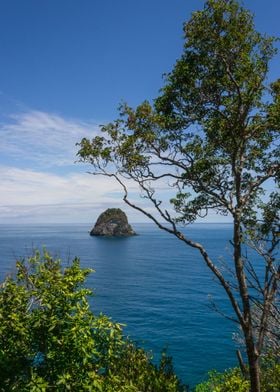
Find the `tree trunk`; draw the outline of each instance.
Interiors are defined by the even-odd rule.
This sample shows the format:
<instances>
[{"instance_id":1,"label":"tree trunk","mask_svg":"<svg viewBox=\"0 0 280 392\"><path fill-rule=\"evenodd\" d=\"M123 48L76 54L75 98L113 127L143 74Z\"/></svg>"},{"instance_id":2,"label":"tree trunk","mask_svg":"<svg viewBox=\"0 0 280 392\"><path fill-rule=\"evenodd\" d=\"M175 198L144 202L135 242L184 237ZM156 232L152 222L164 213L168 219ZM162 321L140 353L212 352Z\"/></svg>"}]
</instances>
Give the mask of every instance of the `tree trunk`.
<instances>
[{"instance_id":1,"label":"tree trunk","mask_svg":"<svg viewBox=\"0 0 280 392\"><path fill-rule=\"evenodd\" d=\"M246 367L243 360L242 355L240 351L241 350L236 350L236 354L238 359L240 369L244 378L248 378L248 373L246 369Z\"/></svg>"},{"instance_id":2,"label":"tree trunk","mask_svg":"<svg viewBox=\"0 0 280 392\"><path fill-rule=\"evenodd\" d=\"M253 392L261 392L260 378L260 374L259 357L253 351L253 354L249 348L247 348L247 352L249 368L250 382L251 386L250 391Z\"/></svg>"},{"instance_id":3,"label":"tree trunk","mask_svg":"<svg viewBox=\"0 0 280 392\"><path fill-rule=\"evenodd\" d=\"M234 259L236 274L238 282L240 295L243 307L243 314L244 320L241 325L245 339L247 356L249 368L249 374L251 387L250 392L261 392L260 385L260 379L259 356L256 350L252 321L252 317L248 290L242 255L242 243L241 220L239 209L237 209L234 218ZM240 188L241 180L239 175L236 182L237 195L240 195ZM238 196L237 200L239 205L240 201Z\"/></svg>"}]
</instances>

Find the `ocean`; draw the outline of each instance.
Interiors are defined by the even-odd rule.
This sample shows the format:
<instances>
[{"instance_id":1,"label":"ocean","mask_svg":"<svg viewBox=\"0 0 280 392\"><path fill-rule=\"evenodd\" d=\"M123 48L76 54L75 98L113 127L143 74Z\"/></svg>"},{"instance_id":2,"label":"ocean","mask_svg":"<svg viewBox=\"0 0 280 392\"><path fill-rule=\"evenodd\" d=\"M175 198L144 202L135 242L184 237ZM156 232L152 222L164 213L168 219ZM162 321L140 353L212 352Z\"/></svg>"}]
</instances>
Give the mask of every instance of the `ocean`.
<instances>
[{"instance_id":1,"label":"ocean","mask_svg":"<svg viewBox=\"0 0 280 392\"><path fill-rule=\"evenodd\" d=\"M19 258L28 257L34 249L45 247L53 254L61 258L66 263L77 255L81 260L81 265L96 270L87 278L86 285L96 293L91 300L92 310L97 314L101 312L109 316L117 322L125 324L124 333L140 345L153 352L155 362L164 348L172 356L176 372L185 383L193 385L205 379L207 372L212 369L222 370L236 365L235 346L232 336L238 327L213 309L212 303L228 315L232 315L231 308L224 292L204 263L199 253L195 250L188 247L169 234L161 231L151 224L136 224L132 225L139 235L127 238L111 238L91 237L88 232L92 228L86 224L60 225L21 225L0 225L0 280L15 270L15 261ZM211 256L222 266L225 261L231 262L231 247L229 243L232 233L232 224L195 224L184 229L191 238L204 244Z\"/></svg>"}]
</instances>

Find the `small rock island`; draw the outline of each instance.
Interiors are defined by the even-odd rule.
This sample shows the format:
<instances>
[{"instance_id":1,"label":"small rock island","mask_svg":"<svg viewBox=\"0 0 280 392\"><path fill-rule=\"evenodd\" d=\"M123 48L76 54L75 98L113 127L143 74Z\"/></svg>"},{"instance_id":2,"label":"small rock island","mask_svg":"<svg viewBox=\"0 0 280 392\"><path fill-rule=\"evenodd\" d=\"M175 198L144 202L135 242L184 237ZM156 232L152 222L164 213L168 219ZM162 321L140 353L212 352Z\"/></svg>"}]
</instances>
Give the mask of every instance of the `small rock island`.
<instances>
[{"instance_id":1,"label":"small rock island","mask_svg":"<svg viewBox=\"0 0 280 392\"><path fill-rule=\"evenodd\" d=\"M127 216L121 209L117 208L109 208L99 216L94 227L90 232L90 236L107 236L111 237L113 236L120 237L124 237L136 235L136 234L128 222Z\"/></svg>"}]
</instances>

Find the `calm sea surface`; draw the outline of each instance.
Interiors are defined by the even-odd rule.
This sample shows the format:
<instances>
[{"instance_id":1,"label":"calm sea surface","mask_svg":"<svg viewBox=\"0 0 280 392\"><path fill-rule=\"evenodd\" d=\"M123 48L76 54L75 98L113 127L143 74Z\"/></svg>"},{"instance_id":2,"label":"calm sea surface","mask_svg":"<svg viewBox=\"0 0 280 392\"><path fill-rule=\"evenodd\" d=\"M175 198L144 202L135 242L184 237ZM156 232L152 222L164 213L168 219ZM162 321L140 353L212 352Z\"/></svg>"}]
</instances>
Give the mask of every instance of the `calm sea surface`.
<instances>
[{"instance_id":1,"label":"calm sea surface","mask_svg":"<svg viewBox=\"0 0 280 392\"><path fill-rule=\"evenodd\" d=\"M2 281L6 274L11 273L14 269L16 259L30 255L33 249L45 247L54 254L66 261L75 256L80 257L82 266L94 268L95 273L90 275L86 284L96 292L92 300L92 310L97 313L101 312L112 317L116 321L126 324L125 333L147 349L152 350L156 359L163 348L167 348L169 353L173 358L176 371L185 382L192 385L202 380L208 370L214 368L221 370L236 364L232 334L237 327L210 308L211 300L224 311L231 315L230 307L223 291L214 279L197 252L166 233L149 224L133 225L139 236L127 238L108 238L92 237L88 235L89 225L0 225L0 277ZM205 244L211 256L219 262L232 259L229 241L232 229L230 224L196 224L187 229L191 238Z\"/></svg>"}]
</instances>

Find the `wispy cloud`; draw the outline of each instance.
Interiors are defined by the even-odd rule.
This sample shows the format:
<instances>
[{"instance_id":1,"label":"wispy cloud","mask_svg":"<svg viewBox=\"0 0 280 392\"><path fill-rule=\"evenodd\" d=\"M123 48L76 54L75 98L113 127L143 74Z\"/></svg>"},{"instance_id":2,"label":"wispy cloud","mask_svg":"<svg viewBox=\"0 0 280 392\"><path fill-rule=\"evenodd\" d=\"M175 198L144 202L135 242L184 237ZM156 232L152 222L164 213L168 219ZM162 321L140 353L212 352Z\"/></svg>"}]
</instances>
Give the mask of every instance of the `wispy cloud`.
<instances>
[{"instance_id":1,"label":"wispy cloud","mask_svg":"<svg viewBox=\"0 0 280 392\"><path fill-rule=\"evenodd\" d=\"M94 176L90 177L87 173L69 173L65 175L60 175L32 170L27 170L11 167L0 166L1 189L0 200L0 205L13 205L17 204L24 205L71 203L80 203L89 202L94 199L102 197L104 198L107 193L112 193L119 191L119 187L112 179Z\"/></svg>"},{"instance_id":2,"label":"wispy cloud","mask_svg":"<svg viewBox=\"0 0 280 392\"><path fill-rule=\"evenodd\" d=\"M60 175L32 170L28 170L11 167L0 166L1 189L0 200L0 205L13 205L17 204L24 205L50 204L69 203L85 203L100 197L104 198L107 193L119 191L119 187L112 179L94 176L90 177L87 173L71 173Z\"/></svg>"},{"instance_id":3,"label":"wispy cloud","mask_svg":"<svg viewBox=\"0 0 280 392\"><path fill-rule=\"evenodd\" d=\"M26 111L9 117L9 121L0 123L0 223L17 222L92 222L105 209L111 207L121 207L127 212L131 221L145 221L143 215L128 207L122 201L122 187L111 178L99 176L91 176L86 173L87 167L74 164L78 147L74 145L85 136L91 138L99 132L98 126L93 123L89 123L78 120L69 120L57 115L38 111ZM138 205L140 204L148 211L154 212L150 203L145 199L139 197L139 189L135 183L129 182L128 186L130 199ZM171 195L169 185L163 180L157 186L158 196L165 204Z\"/></svg>"},{"instance_id":4,"label":"wispy cloud","mask_svg":"<svg viewBox=\"0 0 280 392\"><path fill-rule=\"evenodd\" d=\"M32 110L10 115L7 121L0 122L0 223L15 222L89 222L106 208L114 206L119 206L126 209L122 199L122 188L111 178L105 178L101 176L91 176L86 173L87 167L74 164L78 148L75 144L85 137L91 138L99 132L99 128L95 123L66 119L55 114ZM138 189L135 184L129 184L132 198L138 194ZM129 213L133 220L141 221L144 217L140 216L136 217L135 212L130 209Z\"/></svg>"},{"instance_id":5,"label":"wispy cloud","mask_svg":"<svg viewBox=\"0 0 280 392\"><path fill-rule=\"evenodd\" d=\"M30 111L11 115L8 122L0 123L0 132L1 136L0 153L10 158L14 159L15 163L23 160L37 165L41 167L49 167L73 164L77 150L76 143L80 141L82 137L93 137L98 131L98 125L93 123L77 120L65 119L59 115L38 111Z\"/></svg>"},{"instance_id":6,"label":"wispy cloud","mask_svg":"<svg viewBox=\"0 0 280 392\"><path fill-rule=\"evenodd\" d=\"M113 179L100 176L91 176L86 173L77 173L71 172L67 174L61 175L56 174L5 166L0 166L0 222L4 223L11 222L89 222L106 208L111 207L126 207L122 201L122 195L120 187Z\"/></svg>"}]
</instances>

